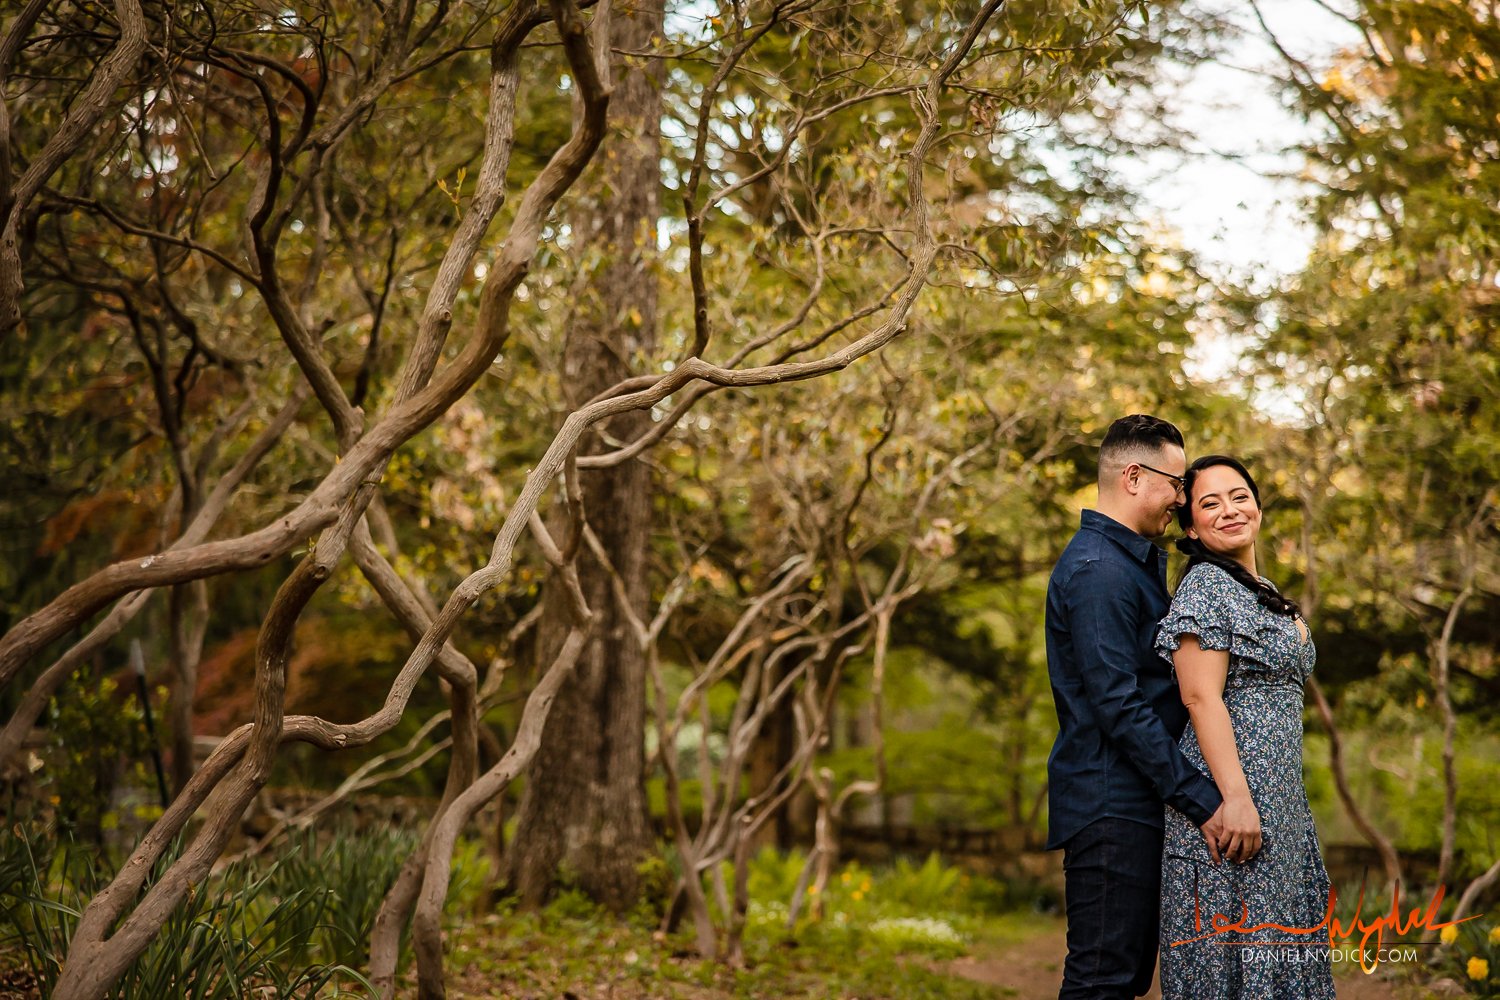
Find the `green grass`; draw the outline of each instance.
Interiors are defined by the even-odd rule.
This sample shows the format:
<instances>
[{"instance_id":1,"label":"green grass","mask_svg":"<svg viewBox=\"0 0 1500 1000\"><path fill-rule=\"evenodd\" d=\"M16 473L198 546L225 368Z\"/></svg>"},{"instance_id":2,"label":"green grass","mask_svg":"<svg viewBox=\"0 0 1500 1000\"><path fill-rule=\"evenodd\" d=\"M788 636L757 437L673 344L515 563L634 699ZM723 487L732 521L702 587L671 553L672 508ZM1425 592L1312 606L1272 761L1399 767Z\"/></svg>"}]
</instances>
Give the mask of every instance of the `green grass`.
<instances>
[{"instance_id":1,"label":"green grass","mask_svg":"<svg viewBox=\"0 0 1500 1000\"><path fill-rule=\"evenodd\" d=\"M627 919L612 918L577 890L565 890L541 912L520 912L509 899L490 912L478 913L487 873L478 844L464 843L457 853L449 910L447 977L452 997L577 997L583 1000L729 1000L733 998L800 997L899 1000L976 1000L1007 995L1004 988L972 982L946 971L954 958L1012 947L1052 925L1037 919L1027 891L961 872L933 858L872 869L852 862L836 870L820 900L811 900L794 928L786 927L786 905L805 857L766 851L752 863L752 903L744 937L745 962L738 968L696 956L688 928L669 936L656 931L655 907L643 904ZM236 997L267 986L283 997L365 996L359 974L376 906L411 844L411 834L378 830L290 837L272 858L225 869L185 902L116 988L118 997ZM97 857L62 846L21 841L0 854L0 915L4 915L6 966L31 970L43 995L49 991L79 911L105 875ZM412 993L410 964L400 995Z\"/></svg>"},{"instance_id":2,"label":"green grass","mask_svg":"<svg viewBox=\"0 0 1500 1000\"><path fill-rule=\"evenodd\" d=\"M258 993L282 997L369 996L369 987L359 972L376 906L414 840L411 834L354 833L344 829L321 841L311 833L293 837L273 860L234 863L211 876L178 905L145 951L131 964L111 993L120 1000L179 998L186 1000L230 1000ZM0 851L0 965L29 972L42 996L51 993L82 909L112 874L106 861L92 850L19 831ZM174 849L155 866L158 875L177 854Z\"/></svg>"},{"instance_id":3,"label":"green grass","mask_svg":"<svg viewBox=\"0 0 1500 1000\"><path fill-rule=\"evenodd\" d=\"M571 992L581 998L712 1000L773 997L872 998L890 1000L991 1000L1005 991L945 972L950 960L972 952L988 952L1023 942L1039 931L1028 897L992 880L968 876L931 858L925 863L902 862L873 871L853 862L837 870L824 897L824 917L804 916L793 930L786 927L786 903L804 857L767 852L755 860L750 880L752 903L744 939L745 963L740 969L696 957L689 930L665 937L648 918L616 919L597 909L578 893L565 892L541 912L519 912L506 900L498 911L458 925L450 934L449 981L458 996L562 996Z\"/></svg>"},{"instance_id":4,"label":"green grass","mask_svg":"<svg viewBox=\"0 0 1500 1000\"><path fill-rule=\"evenodd\" d=\"M794 939L780 932L747 931L745 968L735 969L693 956L690 935L660 936L644 925L597 914L584 916L547 910L535 914L495 913L457 929L450 938L449 982L465 996L562 996L571 991L580 997L651 998L690 1000L779 997L879 997L890 1000L988 1000L996 995L995 988L946 974L927 941L912 943L862 927L838 926L805 929Z\"/></svg>"}]
</instances>

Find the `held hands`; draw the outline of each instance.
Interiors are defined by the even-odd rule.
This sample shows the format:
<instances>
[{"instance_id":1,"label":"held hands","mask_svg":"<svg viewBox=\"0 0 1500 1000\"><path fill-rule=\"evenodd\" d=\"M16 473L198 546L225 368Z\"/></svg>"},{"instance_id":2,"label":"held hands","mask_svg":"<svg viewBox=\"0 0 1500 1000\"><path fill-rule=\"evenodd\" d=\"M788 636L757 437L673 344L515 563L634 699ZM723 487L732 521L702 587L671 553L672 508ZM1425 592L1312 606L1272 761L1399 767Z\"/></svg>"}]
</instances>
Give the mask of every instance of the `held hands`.
<instances>
[{"instance_id":1,"label":"held hands","mask_svg":"<svg viewBox=\"0 0 1500 1000\"><path fill-rule=\"evenodd\" d=\"M1262 848L1262 836L1259 814L1251 798L1247 794L1227 797L1209 820L1200 827L1214 862L1219 863L1223 858L1242 863L1254 857Z\"/></svg>"}]
</instances>

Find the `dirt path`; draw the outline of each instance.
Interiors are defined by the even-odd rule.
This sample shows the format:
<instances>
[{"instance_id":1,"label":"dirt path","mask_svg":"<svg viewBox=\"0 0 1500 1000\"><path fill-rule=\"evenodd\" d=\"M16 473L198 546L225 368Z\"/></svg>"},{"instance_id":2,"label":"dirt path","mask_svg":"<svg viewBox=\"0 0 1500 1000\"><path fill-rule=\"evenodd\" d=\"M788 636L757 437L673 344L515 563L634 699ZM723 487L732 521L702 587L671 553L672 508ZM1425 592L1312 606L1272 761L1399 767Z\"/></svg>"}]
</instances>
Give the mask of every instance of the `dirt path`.
<instances>
[{"instance_id":1,"label":"dirt path","mask_svg":"<svg viewBox=\"0 0 1500 1000\"><path fill-rule=\"evenodd\" d=\"M948 967L952 974L999 987L996 996L1023 1000L1056 1000L1066 951L1064 922L1058 918L1039 916L1035 920L1036 933L1024 940L1002 945L991 951L979 951L975 955L955 960ZM1420 1000L1438 995L1422 988L1391 981L1379 975L1366 976L1354 970L1353 975L1345 975L1341 969L1336 980L1338 1000ZM1147 1000L1160 1000L1159 986L1154 982Z\"/></svg>"}]
</instances>

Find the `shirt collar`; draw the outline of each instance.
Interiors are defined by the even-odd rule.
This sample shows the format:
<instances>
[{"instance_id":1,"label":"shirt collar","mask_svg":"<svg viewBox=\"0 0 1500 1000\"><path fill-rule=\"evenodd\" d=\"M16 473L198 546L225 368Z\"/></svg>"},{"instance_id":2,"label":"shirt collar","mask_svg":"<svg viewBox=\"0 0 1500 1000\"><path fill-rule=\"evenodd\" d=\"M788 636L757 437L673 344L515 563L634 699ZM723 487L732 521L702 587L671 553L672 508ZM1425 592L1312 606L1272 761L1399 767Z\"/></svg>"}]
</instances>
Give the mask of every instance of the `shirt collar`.
<instances>
[{"instance_id":1,"label":"shirt collar","mask_svg":"<svg viewBox=\"0 0 1500 1000\"><path fill-rule=\"evenodd\" d=\"M1148 539L1106 515L1091 509L1086 509L1081 512L1080 530L1092 530L1102 534L1116 543L1143 564L1164 553Z\"/></svg>"}]
</instances>

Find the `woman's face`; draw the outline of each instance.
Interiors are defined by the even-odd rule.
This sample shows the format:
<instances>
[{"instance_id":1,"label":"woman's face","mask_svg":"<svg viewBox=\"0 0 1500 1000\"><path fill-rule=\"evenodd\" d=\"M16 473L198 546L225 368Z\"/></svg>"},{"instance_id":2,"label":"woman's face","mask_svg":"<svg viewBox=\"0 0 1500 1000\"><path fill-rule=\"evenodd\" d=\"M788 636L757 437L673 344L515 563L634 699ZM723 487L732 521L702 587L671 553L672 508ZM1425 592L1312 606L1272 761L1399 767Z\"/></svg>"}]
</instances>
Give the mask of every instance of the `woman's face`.
<instances>
[{"instance_id":1,"label":"woman's face","mask_svg":"<svg viewBox=\"0 0 1500 1000\"><path fill-rule=\"evenodd\" d=\"M1189 536L1200 540L1210 551L1228 555L1253 546L1261 526L1261 512L1245 479L1230 466L1211 466L1198 472L1193 485L1191 503L1191 524L1187 532Z\"/></svg>"}]
</instances>

